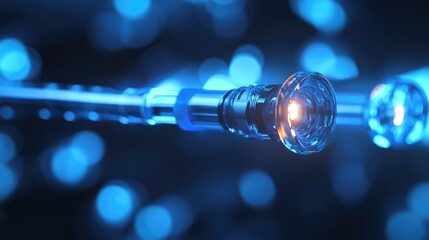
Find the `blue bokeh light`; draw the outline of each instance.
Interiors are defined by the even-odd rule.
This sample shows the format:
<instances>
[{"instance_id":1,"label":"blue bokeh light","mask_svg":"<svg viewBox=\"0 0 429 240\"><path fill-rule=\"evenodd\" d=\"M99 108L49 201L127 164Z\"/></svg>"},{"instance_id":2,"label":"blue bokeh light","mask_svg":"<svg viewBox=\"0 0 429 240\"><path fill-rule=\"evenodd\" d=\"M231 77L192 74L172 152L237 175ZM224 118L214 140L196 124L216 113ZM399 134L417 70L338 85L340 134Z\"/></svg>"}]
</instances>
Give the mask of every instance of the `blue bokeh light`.
<instances>
[{"instance_id":1,"label":"blue bokeh light","mask_svg":"<svg viewBox=\"0 0 429 240\"><path fill-rule=\"evenodd\" d=\"M358 161L345 160L337 162L334 168L332 178L333 188L337 196L342 200L346 202L354 202L359 200L363 198L366 194L368 190L369 186L368 178L366 174L365 165Z\"/></svg>"},{"instance_id":2,"label":"blue bokeh light","mask_svg":"<svg viewBox=\"0 0 429 240\"><path fill-rule=\"evenodd\" d=\"M131 189L124 184L120 183L113 183L105 186L98 194L96 200L96 208L98 216L106 223L112 225L121 225L127 222L131 216L135 208L135 203L133 193Z\"/></svg>"},{"instance_id":3,"label":"blue bokeh light","mask_svg":"<svg viewBox=\"0 0 429 240\"><path fill-rule=\"evenodd\" d=\"M209 58L204 61L200 66L198 70L198 74L200 81L200 82L205 83L208 79L214 75L219 74L228 74L228 64L224 61L220 59L216 58Z\"/></svg>"},{"instance_id":4,"label":"blue bokeh light","mask_svg":"<svg viewBox=\"0 0 429 240\"><path fill-rule=\"evenodd\" d=\"M72 122L76 120L76 116L73 112L69 111L65 111L67 112L64 112L63 116L64 120L69 121L67 122Z\"/></svg>"},{"instance_id":5,"label":"blue bokeh light","mask_svg":"<svg viewBox=\"0 0 429 240\"><path fill-rule=\"evenodd\" d=\"M419 215L424 218L429 219L429 182L424 182L426 183L420 183L413 187L408 196L408 207L413 211Z\"/></svg>"},{"instance_id":6,"label":"blue bokeh light","mask_svg":"<svg viewBox=\"0 0 429 240\"><path fill-rule=\"evenodd\" d=\"M172 218L170 213L165 207L158 205L152 205L142 209L139 211L135 220L134 227L137 234L141 239L148 240L152 240L163 239L169 236L172 230Z\"/></svg>"},{"instance_id":7,"label":"blue bokeh light","mask_svg":"<svg viewBox=\"0 0 429 240\"><path fill-rule=\"evenodd\" d=\"M80 149L72 147L60 147L54 152L51 163L51 169L54 176L58 181L66 185L74 186L80 183L86 176L89 170L89 166L86 160L84 153Z\"/></svg>"},{"instance_id":8,"label":"blue bokeh light","mask_svg":"<svg viewBox=\"0 0 429 240\"><path fill-rule=\"evenodd\" d=\"M0 72L3 77L9 80L23 80L27 78L31 72L31 61L25 46L22 42L16 39L12 38L7 38L0 41Z\"/></svg>"},{"instance_id":9,"label":"blue bokeh light","mask_svg":"<svg viewBox=\"0 0 429 240\"><path fill-rule=\"evenodd\" d=\"M3 132L0 132L0 164L4 163L8 163L10 161L15 157L16 153L16 146L15 142L11 136ZM1 176L0 179L1 181Z\"/></svg>"},{"instance_id":10,"label":"blue bokeh light","mask_svg":"<svg viewBox=\"0 0 429 240\"><path fill-rule=\"evenodd\" d=\"M51 111L45 108L43 108L39 110L38 114L40 119L46 120L50 119L52 114L51 115Z\"/></svg>"},{"instance_id":11,"label":"blue bokeh light","mask_svg":"<svg viewBox=\"0 0 429 240\"><path fill-rule=\"evenodd\" d=\"M388 221L386 225L386 235L387 239L394 240L417 240L424 239L425 233L425 228L424 224L422 220L419 216L412 212L408 211L400 211L391 216Z\"/></svg>"},{"instance_id":12,"label":"blue bokeh light","mask_svg":"<svg viewBox=\"0 0 429 240\"><path fill-rule=\"evenodd\" d=\"M276 193L276 189L273 181L271 177L266 173L262 171L258 170L251 170L242 175L239 181L239 191L241 196L245 203L252 207L257 208L261 208L266 207L272 203L275 197Z\"/></svg>"},{"instance_id":13,"label":"blue bokeh light","mask_svg":"<svg viewBox=\"0 0 429 240\"><path fill-rule=\"evenodd\" d=\"M77 149L84 154L85 160L88 164L95 164L99 162L103 157L105 153L105 148L104 143L101 137L97 133L90 131L82 131L73 136L71 140L70 145L72 148Z\"/></svg>"},{"instance_id":14,"label":"blue bokeh light","mask_svg":"<svg viewBox=\"0 0 429 240\"><path fill-rule=\"evenodd\" d=\"M347 22L347 17L345 12L343 8L337 1L331 0L291 0L291 5L295 12L304 20L313 26L318 30L325 33L335 33L341 31L346 26Z\"/></svg>"},{"instance_id":15,"label":"blue bokeh light","mask_svg":"<svg viewBox=\"0 0 429 240\"><path fill-rule=\"evenodd\" d=\"M159 202L162 206L166 208L170 214L172 222L172 228L170 236L178 237L184 233L192 224L194 220L194 215L193 217L192 209L188 202L184 199L182 197L173 195L169 195L162 198Z\"/></svg>"},{"instance_id":16,"label":"blue bokeh light","mask_svg":"<svg viewBox=\"0 0 429 240\"><path fill-rule=\"evenodd\" d=\"M118 14L110 12L101 12L95 16L90 27L89 36L90 34L90 39L94 46L101 49L113 51L128 48L139 48L147 46L155 40L160 32L162 27L160 22L155 13L150 12L138 19L131 21L118 15Z\"/></svg>"},{"instance_id":17,"label":"blue bokeh light","mask_svg":"<svg viewBox=\"0 0 429 240\"><path fill-rule=\"evenodd\" d=\"M235 51L234 55L237 55L242 53L246 53L251 55L255 57L258 61L261 66L264 66L265 62L265 57L263 53L259 48L254 45L250 44L248 44L240 47Z\"/></svg>"},{"instance_id":18,"label":"blue bokeh light","mask_svg":"<svg viewBox=\"0 0 429 240\"><path fill-rule=\"evenodd\" d=\"M345 80L357 77L359 74L359 70L354 60L347 56L341 55L337 55L334 49L329 45L325 43L321 42L314 42L305 47L302 53L300 61L301 61L301 65L305 70L318 72L324 75L333 80Z\"/></svg>"},{"instance_id":19,"label":"blue bokeh light","mask_svg":"<svg viewBox=\"0 0 429 240\"><path fill-rule=\"evenodd\" d=\"M3 106L1 107L0 108L0 117L6 120L12 120L15 116L15 112L13 108L9 106Z\"/></svg>"},{"instance_id":20,"label":"blue bokeh light","mask_svg":"<svg viewBox=\"0 0 429 240\"><path fill-rule=\"evenodd\" d=\"M152 1L150 0L114 0L114 6L117 12L123 16L124 17L130 19L137 19L142 17L150 11L152 5Z\"/></svg>"},{"instance_id":21,"label":"blue bokeh light","mask_svg":"<svg viewBox=\"0 0 429 240\"><path fill-rule=\"evenodd\" d=\"M262 67L260 63L255 56L247 53L240 53L235 55L232 60L230 64L229 70L229 74L231 78L235 85L241 86L249 84L254 84L261 78L262 72Z\"/></svg>"},{"instance_id":22,"label":"blue bokeh light","mask_svg":"<svg viewBox=\"0 0 429 240\"><path fill-rule=\"evenodd\" d=\"M2 163L0 163L0 202L1 202L7 199L13 193L17 186L17 177L15 173L7 166Z\"/></svg>"},{"instance_id":23,"label":"blue bokeh light","mask_svg":"<svg viewBox=\"0 0 429 240\"><path fill-rule=\"evenodd\" d=\"M233 89L237 87L228 76L220 74L216 74L216 75L211 76L206 82L203 87L203 89L208 90L228 90Z\"/></svg>"}]
</instances>

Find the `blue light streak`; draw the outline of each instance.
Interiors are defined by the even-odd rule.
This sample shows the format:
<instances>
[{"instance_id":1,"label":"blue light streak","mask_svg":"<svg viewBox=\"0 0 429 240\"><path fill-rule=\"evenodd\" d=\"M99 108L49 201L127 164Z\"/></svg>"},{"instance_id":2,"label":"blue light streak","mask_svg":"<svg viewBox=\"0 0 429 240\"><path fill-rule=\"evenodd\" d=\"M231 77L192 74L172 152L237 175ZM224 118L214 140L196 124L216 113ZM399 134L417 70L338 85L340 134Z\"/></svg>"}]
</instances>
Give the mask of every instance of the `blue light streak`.
<instances>
[{"instance_id":1,"label":"blue light streak","mask_svg":"<svg viewBox=\"0 0 429 240\"><path fill-rule=\"evenodd\" d=\"M4 201L11 196L11 194L15 191L18 182L17 177L13 170L8 167L9 166L2 164L4 163L0 163L0 203Z\"/></svg>"},{"instance_id":2,"label":"blue light streak","mask_svg":"<svg viewBox=\"0 0 429 240\"><path fill-rule=\"evenodd\" d=\"M124 17L130 19L138 19L146 15L150 10L152 6L152 1L150 0L114 0L114 6L117 12L123 16Z\"/></svg>"},{"instance_id":3,"label":"blue light streak","mask_svg":"<svg viewBox=\"0 0 429 240\"><path fill-rule=\"evenodd\" d=\"M418 184L412 188L408 195L408 207L413 211L422 217L422 218L429 219L429 185L428 181L423 183Z\"/></svg>"}]
</instances>

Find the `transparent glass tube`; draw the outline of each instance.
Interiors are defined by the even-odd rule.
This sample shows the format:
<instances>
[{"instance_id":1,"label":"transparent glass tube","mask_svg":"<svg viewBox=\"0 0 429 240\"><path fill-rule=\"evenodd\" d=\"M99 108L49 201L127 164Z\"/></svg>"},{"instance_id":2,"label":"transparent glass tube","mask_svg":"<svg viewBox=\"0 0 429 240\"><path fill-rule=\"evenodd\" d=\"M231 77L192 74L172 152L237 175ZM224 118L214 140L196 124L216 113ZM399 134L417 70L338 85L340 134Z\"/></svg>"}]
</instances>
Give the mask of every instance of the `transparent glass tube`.
<instances>
[{"instance_id":1,"label":"transparent glass tube","mask_svg":"<svg viewBox=\"0 0 429 240\"><path fill-rule=\"evenodd\" d=\"M85 87L78 85L62 87L56 84L49 84L42 86L26 86L10 84L4 84L0 86L0 104L14 107L25 107L31 110L37 110L42 118L47 119L58 117L62 117L69 121L82 119L94 121L119 121L123 123L138 123L150 125L161 124L177 124L181 129L190 131L211 130L225 130L243 137L257 139L272 139L282 142L287 148L296 153L307 154L321 151L328 143L334 127L336 112L336 103L334 91L328 80L318 73L304 72L299 72L292 75L281 85L250 85L228 91L214 91L198 89L183 89L179 91L170 91L156 88L146 89L127 89L123 91L116 91L101 87Z\"/></svg>"},{"instance_id":2,"label":"transparent glass tube","mask_svg":"<svg viewBox=\"0 0 429 240\"><path fill-rule=\"evenodd\" d=\"M415 84L405 79L393 79L379 84L366 93L353 91L354 92L337 91L337 126L362 127L368 128L373 141L377 145L384 148L396 147L395 148L407 146L416 143L422 139L426 127L428 110L428 101L425 93Z\"/></svg>"}]
</instances>

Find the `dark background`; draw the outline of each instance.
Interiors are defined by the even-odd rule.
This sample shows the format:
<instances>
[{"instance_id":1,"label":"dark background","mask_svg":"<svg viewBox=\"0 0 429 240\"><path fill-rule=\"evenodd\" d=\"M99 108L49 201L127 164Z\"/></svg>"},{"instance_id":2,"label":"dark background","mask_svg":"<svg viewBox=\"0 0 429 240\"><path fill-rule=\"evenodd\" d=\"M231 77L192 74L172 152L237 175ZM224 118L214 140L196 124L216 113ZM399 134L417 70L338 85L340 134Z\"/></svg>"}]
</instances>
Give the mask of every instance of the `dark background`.
<instances>
[{"instance_id":1,"label":"dark background","mask_svg":"<svg viewBox=\"0 0 429 240\"><path fill-rule=\"evenodd\" d=\"M183 235L182 239L384 239L387 219L395 212L407 208L407 194L414 185L429 179L428 149L423 143L405 149L397 150L376 148L364 129L338 128L333 139L326 150L318 154L307 156L296 155L277 143L248 140L224 133L185 133L174 126L154 126L122 125L118 123L45 121L30 117L1 123L1 128L15 130L19 149L16 161L21 173L20 183L14 195L0 206L0 239L90 239L95 237L82 222L83 211L104 184L114 179L136 182L144 186L149 194L147 204L166 194L180 194L192 204L204 203L206 210L198 215L190 229ZM229 61L235 49L244 44L253 44L259 47L265 55L264 82L281 83L285 77L300 69L299 55L304 45L315 39L331 42L341 42L353 56L360 71L359 79L366 79L374 84L384 77L425 66L429 55L429 4L425 1L342 1L348 16L347 27L337 34L321 34L291 11L288 1L247 1L246 8L249 18L249 27L243 35L232 39L221 38L205 26L198 9L190 5L178 10L177 25L166 27L150 45L141 48L112 51L98 50L88 38L89 24L96 13L110 6L103 1L85 1L23 0L0 2L0 37L15 36L39 52L42 63L41 73L32 81L87 84L114 87L128 86L139 87L152 86L181 69L197 65L210 57L216 57ZM82 130L91 130L100 134L105 143L106 153L100 165L100 175L95 183L83 189L64 189L50 186L36 169L37 162L44 150L53 144ZM241 202L236 184L241 174L250 169L260 169L271 175L276 187L276 196L271 206L261 209L252 209ZM369 187L363 196L353 201L345 201L334 192L332 176L337 163L349 159L359 158L364 167ZM195 86L195 82L183 82L184 86ZM110 236L122 240L122 234ZM168 11L174 11L174 6L170 6Z\"/></svg>"}]
</instances>

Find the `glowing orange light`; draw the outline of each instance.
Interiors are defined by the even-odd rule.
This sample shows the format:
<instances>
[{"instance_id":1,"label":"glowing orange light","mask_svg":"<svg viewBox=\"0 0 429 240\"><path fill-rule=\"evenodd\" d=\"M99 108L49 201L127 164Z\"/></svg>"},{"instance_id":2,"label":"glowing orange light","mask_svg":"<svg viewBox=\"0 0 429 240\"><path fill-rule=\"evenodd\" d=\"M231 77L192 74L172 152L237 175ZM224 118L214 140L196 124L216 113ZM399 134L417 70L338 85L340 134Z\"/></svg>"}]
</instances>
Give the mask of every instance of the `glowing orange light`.
<instances>
[{"instance_id":1,"label":"glowing orange light","mask_svg":"<svg viewBox=\"0 0 429 240\"><path fill-rule=\"evenodd\" d=\"M297 120L300 116L300 108L299 104L295 101L291 101L288 107L288 116L290 121L294 121Z\"/></svg>"}]
</instances>

